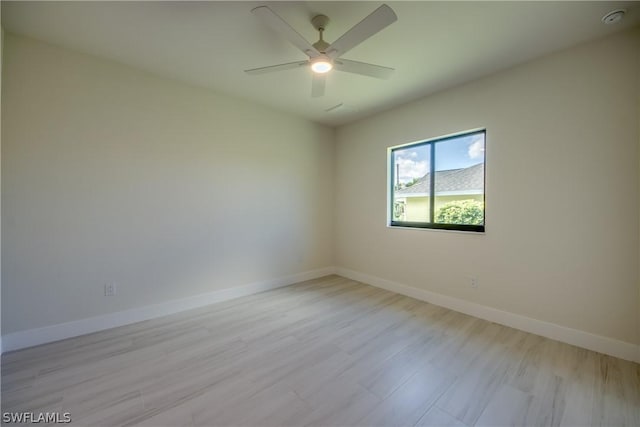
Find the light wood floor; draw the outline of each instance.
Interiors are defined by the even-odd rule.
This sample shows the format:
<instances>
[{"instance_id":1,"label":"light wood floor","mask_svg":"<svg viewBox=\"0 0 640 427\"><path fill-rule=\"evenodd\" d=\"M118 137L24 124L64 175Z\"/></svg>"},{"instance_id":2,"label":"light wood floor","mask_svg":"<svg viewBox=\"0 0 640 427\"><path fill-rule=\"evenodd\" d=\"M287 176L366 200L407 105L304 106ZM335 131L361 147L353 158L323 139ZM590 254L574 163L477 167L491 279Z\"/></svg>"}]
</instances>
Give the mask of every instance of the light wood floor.
<instances>
[{"instance_id":1,"label":"light wood floor","mask_svg":"<svg viewBox=\"0 0 640 427\"><path fill-rule=\"evenodd\" d=\"M71 412L73 425L276 426L330 425L423 426L500 426L505 425L640 426L640 365L635 364L533 335L338 277L332 276L175 315L11 353L2 356L2 411Z\"/></svg>"}]
</instances>

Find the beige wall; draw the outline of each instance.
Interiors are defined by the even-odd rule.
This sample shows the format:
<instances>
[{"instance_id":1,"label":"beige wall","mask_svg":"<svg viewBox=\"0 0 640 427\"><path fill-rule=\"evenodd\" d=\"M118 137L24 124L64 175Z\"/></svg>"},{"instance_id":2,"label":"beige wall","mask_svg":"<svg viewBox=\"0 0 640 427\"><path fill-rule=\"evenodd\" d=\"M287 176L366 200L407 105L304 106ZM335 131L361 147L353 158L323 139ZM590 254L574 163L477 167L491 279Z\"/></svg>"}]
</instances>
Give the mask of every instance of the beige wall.
<instances>
[{"instance_id":1,"label":"beige wall","mask_svg":"<svg viewBox=\"0 0 640 427\"><path fill-rule=\"evenodd\" d=\"M409 221L427 221L431 221L429 209L430 209L428 197L412 197L405 199L405 218L402 220Z\"/></svg>"},{"instance_id":2,"label":"beige wall","mask_svg":"<svg viewBox=\"0 0 640 427\"><path fill-rule=\"evenodd\" d=\"M0 354L2 351L2 343L1 339L2 323L2 260L2 246L0 243ZM0 25L0 101L2 98L2 77L2 60L3 56L4 34L4 30ZM1 183L2 169L1 164L2 166L2 128L1 124L2 120L2 114L1 101L0 104L0 212L2 211L1 194L1 189L2 185ZM0 223L0 242L1 244L2 234L1 220ZM1 379L0 384L1 386Z\"/></svg>"},{"instance_id":3,"label":"beige wall","mask_svg":"<svg viewBox=\"0 0 640 427\"><path fill-rule=\"evenodd\" d=\"M430 97L333 131L306 121L109 62L10 35L5 38L2 102L2 306L2 334L104 314L327 266L333 263L353 270L530 317L626 341L640 343L640 211L640 44L638 31L580 46ZM487 231L486 235L386 228L386 147L479 127L487 127ZM118 296L102 297L104 282L118 282ZM479 277L479 289L471 290L467 277Z\"/></svg>"},{"instance_id":4,"label":"beige wall","mask_svg":"<svg viewBox=\"0 0 640 427\"><path fill-rule=\"evenodd\" d=\"M556 324L638 344L638 308L639 210L638 119L640 34L636 31L570 49L392 110L338 129L336 155L336 208L340 215L336 222L336 263L340 267ZM483 127L487 128L486 189L486 234L386 228L387 147ZM477 291L469 287L469 275L479 278Z\"/></svg>"},{"instance_id":5,"label":"beige wall","mask_svg":"<svg viewBox=\"0 0 640 427\"><path fill-rule=\"evenodd\" d=\"M332 265L333 164L334 130L242 101L164 79L120 65L8 34L6 38L2 101L3 138L2 157L3 334L104 314L311 270ZM117 282L118 296L103 297L103 283Z\"/></svg>"}]
</instances>

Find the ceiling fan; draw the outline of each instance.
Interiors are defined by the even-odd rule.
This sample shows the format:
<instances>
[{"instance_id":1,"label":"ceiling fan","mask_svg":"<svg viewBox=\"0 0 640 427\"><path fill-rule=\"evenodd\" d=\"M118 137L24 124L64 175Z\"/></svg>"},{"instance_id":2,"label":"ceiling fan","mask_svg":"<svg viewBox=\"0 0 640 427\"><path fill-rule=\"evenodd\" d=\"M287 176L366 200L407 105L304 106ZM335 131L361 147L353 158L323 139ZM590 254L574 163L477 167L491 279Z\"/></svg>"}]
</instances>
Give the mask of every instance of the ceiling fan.
<instances>
[{"instance_id":1,"label":"ceiling fan","mask_svg":"<svg viewBox=\"0 0 640 427\"><path fill-rule=\"evenodd\" d=\"M377 78L388 79L395 69L377 65L344 59L340 57L350 50L397 20L397 16L389 6L383 4L331 44L323 40L323 33L330 19L324 15L317 15L311 21L312 25L319 31L319 40L312 45L278 15L266 6L257 7L252 10L253 14L259 17L268 25L308 56L308 60L299 61L253 69L245 70L247 74L254 75L309 66L313 72L312 89L312 97L319 97L324 95L326 79L326 73L333 69Z\"/></svg>"}]
</instances>

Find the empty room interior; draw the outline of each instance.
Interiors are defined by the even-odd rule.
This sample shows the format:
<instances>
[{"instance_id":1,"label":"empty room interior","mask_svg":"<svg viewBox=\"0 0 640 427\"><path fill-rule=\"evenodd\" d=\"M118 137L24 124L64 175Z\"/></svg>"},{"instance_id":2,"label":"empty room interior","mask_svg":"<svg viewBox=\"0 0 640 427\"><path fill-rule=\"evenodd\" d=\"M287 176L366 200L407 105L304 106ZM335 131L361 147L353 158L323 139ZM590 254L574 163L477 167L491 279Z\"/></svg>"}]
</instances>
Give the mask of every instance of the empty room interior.
<instances>
[{"instance_id":1,"label":"empty room interior","mask_svg":"<svg viewBox=\"0 0 640 427\"><path fill-rule=\"evenodd\" d=\"M324 2L186 1L1 1L1 400L2 424L108 426L640 426L640 1L515 2L347 1Z\"/></svg>"}]
</instances>

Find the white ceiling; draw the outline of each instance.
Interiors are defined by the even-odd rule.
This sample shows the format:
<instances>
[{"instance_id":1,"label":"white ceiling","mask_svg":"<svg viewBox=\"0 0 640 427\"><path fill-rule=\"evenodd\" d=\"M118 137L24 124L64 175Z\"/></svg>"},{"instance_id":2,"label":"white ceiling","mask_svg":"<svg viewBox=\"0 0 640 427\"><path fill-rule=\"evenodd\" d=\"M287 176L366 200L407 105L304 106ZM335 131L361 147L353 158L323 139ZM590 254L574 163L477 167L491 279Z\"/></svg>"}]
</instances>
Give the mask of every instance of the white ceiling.
<instances>
[{"instance_id":1,"label":"white ceiling","mask_svg":"<svg viewBox=\"0 0 640 427\"><path fill-rule=\"evenodd\" d=\"M310 69L299 69L255 76L246 75L242 70L305 59L305 55L291 45L252 14L251 8L267 4L310 42L317 41L317 34L310 23L311 16L322 13L331 19L324 38L331 43L382 3L358 1L316 2L11 2L2 0L2 24L6 31L25 35L75 50L111 59L159 74L289 112L328 125L340 125L563 48L631 27L640 23L640 2L600 2L386 2L397 13L398 21L347 53L344 58L392 67L397 70L389 81L334 71L328 78L326 95L321 98L310 98L311 81ZM628 12L621 24L606 26L599 21L606 12L621 7ZM324 110L341 103L348 107L329 113Z\"/></svg>"}]
</instances>

